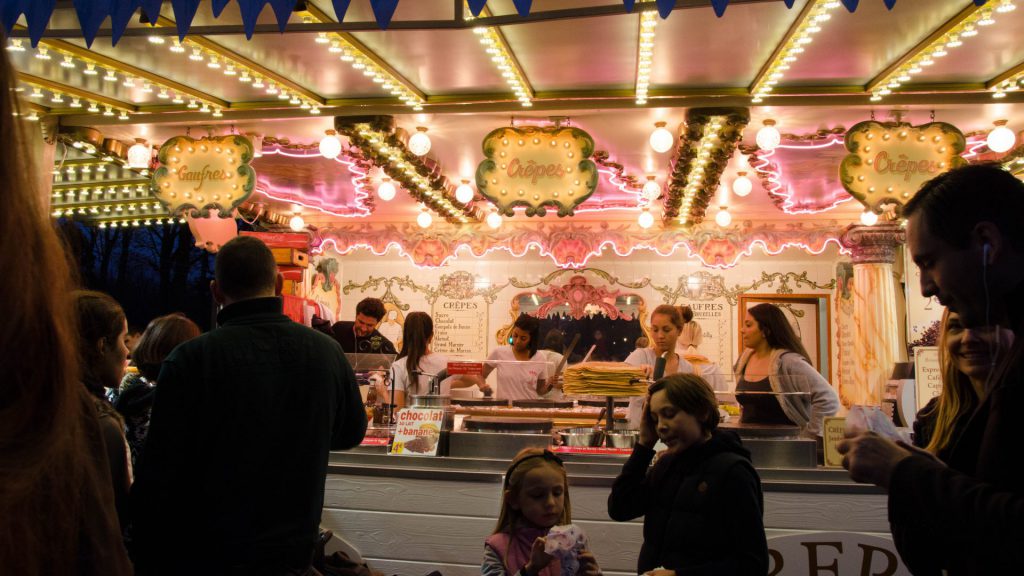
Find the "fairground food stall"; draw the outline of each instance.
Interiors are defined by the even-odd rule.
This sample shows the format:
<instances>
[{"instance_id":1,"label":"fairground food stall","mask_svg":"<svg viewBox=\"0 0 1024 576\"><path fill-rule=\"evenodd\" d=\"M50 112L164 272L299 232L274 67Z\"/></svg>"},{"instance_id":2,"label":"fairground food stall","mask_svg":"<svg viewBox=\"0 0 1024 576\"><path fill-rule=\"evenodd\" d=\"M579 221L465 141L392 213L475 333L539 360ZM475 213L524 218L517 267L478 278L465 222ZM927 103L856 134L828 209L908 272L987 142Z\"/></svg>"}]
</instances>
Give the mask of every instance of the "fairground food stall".
<instances>
[{"instance_id":1,"label":"fairground food stall","mask_svg":"<svg viewBox=\"0 0 1024 576\"><path fill-rule=\"evenodd\" d=\"M426 310L436 321L435 352L478 361L502 343L519 313L536 315L545 327L582 335L579 347L620 361L646 332L652 308L665 303L691 305L703 337L691 354L698 363L716 367L726 380L741 348L738 328L748 306L767 301L782 305L820 371L847 405L885 405L904 415L934 391L923 384L886 389L895 367L939 317L938 304L920 299L914 269L906 263L899 210L923 181L955 165L996 160L1014 172L1024 167L1017 131L1024 125L1018 81L1024 76L1023 14L1011 0L794 0L685 0L652 2L475 0L218 2L57 3L55 9L11 1L2 14L26 120L39 124L38 158L55 171L44 177L53 215L113 231L188 221L198 244L216 250L243 219L269 234L284 273L290 314L348 320L364 296L383 298L388 310L380 332L399 338L405 314ZM475 573L480 538L490 530L505 453L473 458L385 456L378 445L334 456L324 520L384 571ZM768 525L778 573L832 560L876 574L898 569L886 538L884 495L850 483L842 470L800 468L754 456L765 480ZM631 571L640 525L610 523L602 506L621 454L568 454L576 507L609 573ZM576 405L566 414L529 413L575 425L595 421L600 407ZM500 416L546 408L506 407ZM844 548L822 543L854 538Z\"/></svg>"}]
</instances>

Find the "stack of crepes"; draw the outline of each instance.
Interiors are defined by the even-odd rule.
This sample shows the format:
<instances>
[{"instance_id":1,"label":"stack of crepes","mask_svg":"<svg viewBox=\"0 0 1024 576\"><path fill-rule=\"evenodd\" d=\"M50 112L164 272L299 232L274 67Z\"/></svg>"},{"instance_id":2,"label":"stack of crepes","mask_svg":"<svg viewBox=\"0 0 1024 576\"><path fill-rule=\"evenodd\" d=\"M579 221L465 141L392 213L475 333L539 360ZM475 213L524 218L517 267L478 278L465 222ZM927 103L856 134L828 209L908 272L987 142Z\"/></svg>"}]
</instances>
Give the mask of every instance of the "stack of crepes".
<instances>
[{"instance_id":1,"label":"stack of crepes","mask_svg":"<svg viewBox=\"0 0 1024 576\"><path fill-rule=\"evenodd\" d=\"M627 396L636 396L646 394L648 386L644 380L646 377L643 367L614 362L586 362L567 367L564 371L563 392L568 395Z\"/></svg>"}]
</instances>

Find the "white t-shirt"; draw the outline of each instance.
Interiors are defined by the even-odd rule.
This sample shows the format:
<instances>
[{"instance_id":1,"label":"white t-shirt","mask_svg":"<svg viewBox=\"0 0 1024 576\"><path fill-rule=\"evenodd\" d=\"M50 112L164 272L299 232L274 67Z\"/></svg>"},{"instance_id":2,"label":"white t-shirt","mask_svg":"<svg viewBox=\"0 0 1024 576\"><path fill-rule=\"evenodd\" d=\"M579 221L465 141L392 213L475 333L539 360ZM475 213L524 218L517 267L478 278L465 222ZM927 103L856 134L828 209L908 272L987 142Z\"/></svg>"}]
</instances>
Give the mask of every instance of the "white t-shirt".
<instances>
[{"instance_id":1,"label":"white t-shirt","mask_svg":"<svg viewBox=\"0 0 1024 576\"><path fill-rule=\"evenodd\" d=\"M496 360L504 362L490 364L497 373L497 386L495 395L496 399L520 400L537 398L536 387L538 379L547 377L547 357L542 351L538 351L530 360L517 362L511 346L501 346L492 351L486 360Z\"/></svg>"},{"instance_id":2,"label":"white t-shirt","mask_svg":"<svg viewBox=\"0 0 1024 576\"><path fill-rule=\"evenodd\" d=\"M432 377L422 374L417 376L418 385L413 387L412 393L408 392L411 378L406 364L409 357L405 356L395 361L392 365L392 378L396 390L407 391L407 394L420 395L429 394ZM419 371L428 374L436 374L447 368L449 360L444 354L432 353L419 358ZM449 377L441 382L440 393L447 396L450 392L451 384L454 377Z\"/></svg>"},{"instance_id":3,"label":"white t-shirt","mask_svg":"<svg viewBox=\"0 0 1024 576\"><path fill-rule=\"evenodd\" d=\"M625 359L625 363L635 366L654 366L657 359L657 352L652 348L637 348ZM639 429L641 420L642 410L644 400L644 396L630 398L628 410L628 419L630 429ZM680 356L678 360L678 365L675 373L693 373L694 369L692 365ZM662 376L672 375L667 373Z\"/></svg>"}]
</instances>

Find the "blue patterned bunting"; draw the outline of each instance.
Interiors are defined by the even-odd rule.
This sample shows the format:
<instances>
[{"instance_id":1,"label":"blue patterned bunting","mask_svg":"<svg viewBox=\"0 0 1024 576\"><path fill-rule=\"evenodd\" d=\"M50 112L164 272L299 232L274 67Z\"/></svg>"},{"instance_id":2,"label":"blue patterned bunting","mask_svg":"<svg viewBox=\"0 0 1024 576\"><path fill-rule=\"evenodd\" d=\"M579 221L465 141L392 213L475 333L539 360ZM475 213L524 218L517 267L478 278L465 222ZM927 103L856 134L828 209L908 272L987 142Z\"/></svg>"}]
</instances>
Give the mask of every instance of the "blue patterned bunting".
<instances>
[{"instance_id":1,"label":"blue patterned bunting","mask_svg":"<svg viewBox=\"0 0 1024 576\"><path fill-rule=\"evenodd\" d=\"M332 0L333 7L335 11L336 19L339 22L343 22L351 1L352 0Z\"/></svg>"},{"instance_id":2,"label":"blue patterned bunting","mask_svg":"<svg viewBox=\"0 0 1024 576\"><path fill-rule=\"evenodd\" d=\"M284 32L289 20L291 14L296 5L295 0L269 0L269 2L277 20L280 32Z\"/></svg>"},{"instance_id":3,"label":"blue patterned bunting","mask_svg":"<svg viewBox=\"0 0 1024 576\"><path fill-rule=\"evenodd\" d=\"M101 25L111 11L111 4L110 0L74 0L73 4L80 24L87 47L91 47L97 33Z\"/></svg>"},{"instance_id":4,"label":"blue patterned bunting","mask_svg":"<svg viewBox=\"0 0 1024 576\"><path fill-rule=\"evenodd\" d=\"M675 5L675 0L656 0L656 4L660 15L663 19L667 18L672 11Z\"/></svg>"},{"instance_id":5,"label":"blue patterned bunting","mask_svg":"<svg viewBox=\"0 0 1024 576\"><path fill-rule=\"evenodd\" d=\"M212 9L214 17L218 18L224 9L228 4L231 0L212 0Z\"/></svg>"},{"instance_id":6,"label":"blue patterned bunting","mask_svg":"<svg viewBox=\"0 0 1024 576\"><path fill-rule=\"evenodd\" d=\"M381 29L387 29L397 7L398 0L370 0L372 9L374 13L374 17Z\"/></svg>"},{"instance_id":7,"label":"blue patterned bunting","mask_svg":"<svg viewBox=\"0 0 1024 576\"><path fill-rule=\"evenodd\" d=\"M729 0L710 0L717 17L722 17L728 5Z\"/></svg>"},{"instance_id":8,"label":"blue patterned bunting","mask_svg":"<svg viewBox=\"0 0 1024 576\"><path fill-rule=\"evenodd\" d=\"M635 5L635 0L623 0L623 3L625 8L628 13L632 13L633 10Z\"/></svg>"},{"instance_id":9,"label":"blue patterned bunting","mask_svg":"<svg viewBox=\"0 0 1024 576\"><path fill-rule=\"evenodd\" d=\"M171 0L176 22L179 38L179 40L184 40L191 26L194 17L202 0Z\"/></svg>"},{"instance_id":10,"label":"blue patterned bunting","mask_svg":"<svg viewBox=\"0 0 1024 576\"><path fill-rule=\"evenodd\" d=\"M853 13L858 6L860 0L842 0L842 4L846 7L849 12Z\"/></svg>"},{"instance_id":11,"label":"blue patterned bunting","mask_svg":"<svg viewBox=\"0 0 1024 576\"><path fill-rule=\"evenodd\" d=\"M160 16L160 11L162 3L162 0L134 0L135 4L141 7L149 22L155 24Z\"/></svg>"},{"instance_id":12,"label":"blue patterned bunting","mask_svg":"<svg viewBox=\"0 0 1024 576\"><path fill-rule=\"evenodd\" d=\"M135 0L112 0L111 5L111 24L112 34L111 38L112 46L116 46L135 12L138 7L138 2Z\"/></svg>"},{"instance_id":13,"label":"blue patterned bunting","mask_svg":"<svg viewBox=\"0 0 1024 576\"><path fill-rule=\"evenodd\" d=\"M515 6L519 15L522 16L526 16L529 14L532 4L532 0L512 0Z\"/></svg>"},{"instance_id":14,"label":"blue patterned bunting","mask_svg":"<svg viewBox=\"0 0 1024 576\"><path fill-rule=\"evenodd\" d=\"M14 25L18 19L25 11L29 0L8 0L4 2L0 2L0 23L3 27L5 33L9 36L12 30Z\"/></svg>"}]
</instances>

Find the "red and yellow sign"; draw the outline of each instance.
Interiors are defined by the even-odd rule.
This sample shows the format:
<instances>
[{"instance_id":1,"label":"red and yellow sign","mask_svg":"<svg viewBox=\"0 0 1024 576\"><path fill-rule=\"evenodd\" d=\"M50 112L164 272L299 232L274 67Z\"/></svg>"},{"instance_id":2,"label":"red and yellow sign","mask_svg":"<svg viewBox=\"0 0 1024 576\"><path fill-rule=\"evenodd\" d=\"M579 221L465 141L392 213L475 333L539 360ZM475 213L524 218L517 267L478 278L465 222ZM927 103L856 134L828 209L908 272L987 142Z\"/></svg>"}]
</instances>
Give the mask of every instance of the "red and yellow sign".
<instances>
[{"instance_id":1,"label":"red and yellow sign","mask_svg":"<svg viewBox=\"0 0 1024 576\"><path fill-rule=\"evenodd\" d=\"M506 215L512 216L514 206L525 206L527 216L545 216L547 206L556 207L560 216L572 215L574 207L587 199L595 191L598 181L597 166L590 158L594 151L594 140L581 129L562 127L507 127L494 130L487 135L483 143L483 148L486 159L478 166L476 177L477 189Z\"/></svg>"},{"instance_id":2,"label":"red and yellow sign","mask_svg":"<svg viewBox=\"0 0 1024 576\"><path fill-rule=\"evenodd\" d=\"M253 158L254 150L250 141L239 134L221 137L196 140L186 136L177 136L166 141L160 149L158 157L161 167L155 171L151 185L152 192L173 216L186 212L193 217L207 217L211 209L218 209L221 217L230 217L236 207L248 198L254 189L256 181L255 171L249 164Z\"/></svg>"},{"instance_id":3,"label":"red and yellow sign","mask_svg":"<svg viewBox=\"0 0 1024 576\"><path fill-rule=\"evenodd\" d=\"M918 126L900 123L884 123L866 121L854 125L845 135L845 146L850 153L841 162L840 179L845 189L865 206L880 212L882 204L903 205L916 193L923 183L948 170L967 164L961 156L966 146L965 137L957 128L947 123L934 122Z\"/></svg>"}]
</instances>

